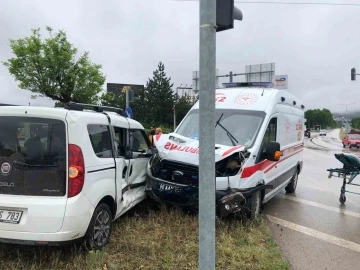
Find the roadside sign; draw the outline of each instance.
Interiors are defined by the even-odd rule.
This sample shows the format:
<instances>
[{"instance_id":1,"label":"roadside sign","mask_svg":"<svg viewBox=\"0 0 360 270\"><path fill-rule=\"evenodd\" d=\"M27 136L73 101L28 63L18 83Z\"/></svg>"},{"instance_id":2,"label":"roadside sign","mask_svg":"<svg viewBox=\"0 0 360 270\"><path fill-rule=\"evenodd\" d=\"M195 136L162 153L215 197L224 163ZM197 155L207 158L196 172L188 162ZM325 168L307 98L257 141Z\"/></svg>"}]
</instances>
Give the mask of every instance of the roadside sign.
<instances>
[{"instance_id":1,"label":"roadside sign","mask_svg":"<svg viewBox=\"0 0 360 270\"><path fill-rule=\"evenodd\" d=\"M125 110L125 113L128 118L132 119L133 117L133 113L131 108L129 107L128 106Z\"/></svg>"},{"instance_id":2,"label":"roadside sign","mask_svg":"<svg viewBox=\"0 0 360 270\"><path fill-rule=\"evenodd\" d=\"M288 75L277 75L276 77L275 75L275 79L274 88L277 89L288 89Z\"/></svg>"}]
</instances>

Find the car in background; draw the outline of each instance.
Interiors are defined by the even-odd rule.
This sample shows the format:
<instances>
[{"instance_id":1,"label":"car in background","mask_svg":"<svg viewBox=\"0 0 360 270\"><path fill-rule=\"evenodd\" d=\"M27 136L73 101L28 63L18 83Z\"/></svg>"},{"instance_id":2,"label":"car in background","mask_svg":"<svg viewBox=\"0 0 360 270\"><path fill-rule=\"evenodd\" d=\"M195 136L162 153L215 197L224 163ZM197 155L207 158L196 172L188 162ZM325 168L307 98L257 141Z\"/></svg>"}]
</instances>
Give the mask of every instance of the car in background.
<instances>
[{"instance_id":1,"label":"car in background","mask_svg":"<svg viewBox=\"0 0 360 270\"><path fill-rule=\"evenodd\" d=\"M319 136L326 136L327 130L323 129L321 129L319 133Z\"/></svg>"},{"instance_id":2,"label":"car in background","mask_svg":"<svg viewBox=\"0 0 360 270\"><path fill-rule=\"evenodd\" d=\"M342 143L344 148L346 148L347 145L350 148L354 147L352 146L359 148L360 146L360 135L358 134L348 134L343 138Z\"/></svg>"}]
</instances>

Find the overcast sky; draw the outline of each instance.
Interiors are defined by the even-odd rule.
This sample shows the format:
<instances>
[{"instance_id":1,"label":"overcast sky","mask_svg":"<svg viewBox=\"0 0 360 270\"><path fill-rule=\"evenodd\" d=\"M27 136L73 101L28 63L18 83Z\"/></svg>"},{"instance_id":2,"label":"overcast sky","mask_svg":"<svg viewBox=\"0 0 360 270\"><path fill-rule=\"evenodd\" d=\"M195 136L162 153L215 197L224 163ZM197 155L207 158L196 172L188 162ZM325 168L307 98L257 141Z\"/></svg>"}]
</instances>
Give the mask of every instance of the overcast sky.
<instances>
[{"instance_id":1,"label":"overcast sky","mask_svg":"<svg viewBox=\"0 0 360 270\"><path fill-rule=\"evenodd\" d=\"M67 32L69 40L82 51L89 51L91 60L96 63L103 65L103 71L107 77L107 82L145 84L160 60L164 62L167 74L171 76L175 87L192 83L192 71L198 70L199 26L199 13L198 2L184 2L165 0L64 0L60 1L46 0L17 0L15 1L2 1L0 12L0 60L5 61L12 56L7 40L29 36L31 28L50 26L55 30L63 29ZM360 74L360 7L277 5L235 3L242 10L244 17L243 22L235 22L234 29L217 34L217 67L222 75L231 71L239 73L244 72L245 65L276 62L276 75L288 74L289 78L289 91L302 98L307 108L328 108L335 111L344 111L345 107L337 104L359 101L348 109L360 109L360 76L357 82L350 82L350 69L355 66ZM19 89L16 83L5 67L0 65L0 83L1 103L44 105L52 106L52 102L47 99L30 100L31 93ZM325 0L331 3L359 3L355 0ZM240 76L233 79L236 81L245 79Z\"/></svg>"}]
</instances>

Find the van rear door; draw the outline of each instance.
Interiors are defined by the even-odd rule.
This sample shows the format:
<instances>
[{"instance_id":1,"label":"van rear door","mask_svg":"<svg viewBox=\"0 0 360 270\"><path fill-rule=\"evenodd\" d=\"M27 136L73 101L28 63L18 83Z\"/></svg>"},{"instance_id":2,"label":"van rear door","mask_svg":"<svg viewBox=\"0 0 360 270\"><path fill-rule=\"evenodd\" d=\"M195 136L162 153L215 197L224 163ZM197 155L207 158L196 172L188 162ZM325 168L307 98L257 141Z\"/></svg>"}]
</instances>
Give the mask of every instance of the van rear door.
<instances>
[{"instance_id":1,"label":"van rear door","mask_svg":"<svg viewBox=\"0 0 360 270\"><path fill-rule=\"evenodd\" d=\"M12 115L9 110L0 114L0 210L0 230L8 230L34 232L56 232L60 230L62 225L66 204L67 158L66 125L63 120L46 117L36 114L32 115L29 111L25 114L16 113L20 109L16 109Z\"/></svg>"}]
</instances>

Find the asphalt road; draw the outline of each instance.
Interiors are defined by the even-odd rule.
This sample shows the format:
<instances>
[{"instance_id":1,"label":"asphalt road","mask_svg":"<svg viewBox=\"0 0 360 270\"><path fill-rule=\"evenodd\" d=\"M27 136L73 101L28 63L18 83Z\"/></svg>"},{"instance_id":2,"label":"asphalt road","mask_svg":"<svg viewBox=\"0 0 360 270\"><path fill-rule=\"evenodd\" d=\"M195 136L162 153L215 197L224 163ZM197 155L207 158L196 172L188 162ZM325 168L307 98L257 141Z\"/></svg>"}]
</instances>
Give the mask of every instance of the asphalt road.
<instances>
[{"instance_id":1,"label":"asphalt road","mask_svg":"<svg viewBox=\"0 0 360 270\"><path fill-rule=\"evenodd\" d=\"M347 199L345 205L339 204L339 197L342 180L335 177L328 179L328 168L339 168L343 165L334 157L334 153L349 152L360 154L360 149L344 149L339 138L339 130L335 130L328 133L326 137L314 137L305 141L305 147L303 155L304 159L303 171L300 175L296 192L292 194L286 194L285 191L268 202L264 211L276 242L280 245L284 255L290 262L292 269L303 270L311 269L344 270L360 269L360 195L346 194ZM360 193L360 187L347 187L348 190ZM353 181L360 184L360 176Z\"/></svg>"}]
</instances>

